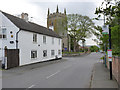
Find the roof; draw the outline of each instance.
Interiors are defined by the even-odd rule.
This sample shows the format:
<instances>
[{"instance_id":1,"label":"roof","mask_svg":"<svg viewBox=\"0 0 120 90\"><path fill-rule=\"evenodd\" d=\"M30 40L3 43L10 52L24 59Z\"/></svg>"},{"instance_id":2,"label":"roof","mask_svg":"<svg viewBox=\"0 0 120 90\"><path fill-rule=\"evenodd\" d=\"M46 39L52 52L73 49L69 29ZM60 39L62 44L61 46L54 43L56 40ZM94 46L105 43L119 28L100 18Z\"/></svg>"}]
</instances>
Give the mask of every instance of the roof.
<instances>
[{"instance_id":1,"label":"roof","mask_svg":"<svg viewBox=\"0 0 120 90\"><path fill-rule=\"evenodd\" d=\"M45 27L39 25L31 22L27 22L24 20L15 16L9 14L4 12L2 12L7 18L19 28L22 30L27 31L28 31L41 34L54 37L61 38L58 34L50 29L48 29Z\"/></svg>"}]
</instances>

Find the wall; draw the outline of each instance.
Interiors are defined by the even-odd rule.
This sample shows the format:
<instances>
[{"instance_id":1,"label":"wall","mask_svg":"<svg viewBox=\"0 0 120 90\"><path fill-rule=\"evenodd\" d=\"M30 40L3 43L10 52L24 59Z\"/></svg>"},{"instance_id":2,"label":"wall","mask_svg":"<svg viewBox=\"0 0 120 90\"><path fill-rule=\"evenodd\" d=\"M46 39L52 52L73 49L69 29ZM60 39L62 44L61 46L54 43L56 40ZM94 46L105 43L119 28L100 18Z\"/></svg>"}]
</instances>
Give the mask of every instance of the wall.
<instances>
[{"instance_id":1,"label":"wall","mask_svg":"<svg viewBox=\"0 0 120 90\"><path fill-rule=\"evenodd\" d=\"M1 50L0 51L0 58L4 57L4 48L6 45L8 49L15 49L16 47L16 32L20 29L18 28L5 16L0 12L0 21L2 21L0 24L1 29L2 28L6 28L7 32L6 31L7 35L7 39L0 39L0 44L1 42L0 46ZM9 42L11 41L15 42L12 44ZM13 38L11 38L11 35L13 35ZM12 34L10 33L12 30Z\"/></svg>"},{"instance_id":2,"label":"wall","mask_svg":"<svg viewBox=\"0 0 120 90\"><path fill-rule=\"evenodd\" d=\"M0 39L0 60L2 60L2 39ZM0 35L2 32L2 28L1 30L2 24L2 13L0 11Z\"/></svg>"},{"instance_id":3,"label":"wall","mask_svg":"<svg viewBox=\"0 0 120 90\"><path fill-rule=\"evenodd\" d=\"M120 58L116 57L113 57L112 65L112 69L114 77L115 77L119 84L120 86Z\"/></svg>"},{"instance_id":4,"label":"wall","mask_svg":"<svg viewBox=\"0 0 120 90\"><path fill-rule=\"evenodd\" d=\"M112 73L115 78L120 86L120 58L118 57L113 57L112 64ZM107 59L107 67L109 70L109 63Z\"/></svg>"},{"instance_id":5,"label":"wall","mask_svg":"<svg viewBox=\"0 0 120 90\"><path fill-rule=\"evenodd\" d=\"M37 34L37 43L33 43L33 33L31 32L23 31L23 30L19 32L18 37L18 47L20 50L20 66L27 64L39 62L48 60L56 58L55 57L55 55L57 55L59 56L57 57L61 58L62 56L62 52L61 55L59 55L58 54L58 51L59 49L62 50L61 45L62 45L62 41L59 46L59 42L58 44L59 40L58 38L54 38L54 44L52 44L52 37L48 36L46 36L47 42L46 44L43 44L43 35L39 34ZM37 50L37 56L39 56L35 59L31 59L31 50ZM47 50L47 57L43 57L43 50ZM55 50L55 54L54 56L51 56L51 50ZM41 46L38 46L39 45Z\"/></svg>"}]
</instances>

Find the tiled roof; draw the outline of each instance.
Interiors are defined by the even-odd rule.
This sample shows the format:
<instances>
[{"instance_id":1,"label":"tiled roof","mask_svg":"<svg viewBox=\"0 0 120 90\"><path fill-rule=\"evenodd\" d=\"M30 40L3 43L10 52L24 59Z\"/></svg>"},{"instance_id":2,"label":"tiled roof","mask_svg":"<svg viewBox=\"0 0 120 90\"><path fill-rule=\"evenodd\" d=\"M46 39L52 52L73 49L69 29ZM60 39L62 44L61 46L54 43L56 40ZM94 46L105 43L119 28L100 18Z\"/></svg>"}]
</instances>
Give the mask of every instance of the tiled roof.
<instances>
[{"instance_id":1,"label":"tiled roof","mask_svg":"<svg viewBox=\"0 0 120 90\"><path fill-rule=\"evenodd\" d=\"M31 22L27 22L24 20L15 16L9 14L4 12L2 12L7 18L19 28L22 30L27 31L33 32L41 34L50 36L54 37L61 38L58 34L50 29L48 29L45 27L39 25Z\"/></svg>"}]
</instances>

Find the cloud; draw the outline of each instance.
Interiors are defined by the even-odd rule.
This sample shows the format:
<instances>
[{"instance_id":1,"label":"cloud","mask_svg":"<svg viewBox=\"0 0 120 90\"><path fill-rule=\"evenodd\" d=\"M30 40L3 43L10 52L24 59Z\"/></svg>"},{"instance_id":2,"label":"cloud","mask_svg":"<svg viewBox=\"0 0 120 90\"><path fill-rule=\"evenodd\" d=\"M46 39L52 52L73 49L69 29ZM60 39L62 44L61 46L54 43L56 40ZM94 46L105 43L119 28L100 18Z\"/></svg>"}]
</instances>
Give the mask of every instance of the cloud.
<instances>
[{"instance_id":1,"label":"cloud","mask_svg":"<svg viewBox=\"0 0 120 90\"><path fill-rule=\"evenodd\" d=\"M59 9L60 12L64 12L64 8L66 8L67 12L67 14L74 13L85 15L89 16L91 18L95 17L97 15L94 14L95 10L96 7L100 6L100 5L103 0L1 0L0 7L1 10L8 13L15 15L20 14L23 12L28 13L29 15L29 17L33 17L32 21L36 23L44 26L47 27L47 9L50 8L50 11L51 13L56 12L56 9L58 3ZM96 44L95 43L90 40L87 40L88 43L90 43L89 41L91 41L91 45L92 44ZM102 21L98 21L97 24L100 25L101 25Z\"/></svg>"},{"instance_id":2,"label":"cloud","mask_svg":"<svg viewBox=\"0 0 120 90\"><path fill-rule=\"evenodd\" d=\"M29 2L100 2L104 0L102 0L26 0Z\"/></svg>"}]
</instances>

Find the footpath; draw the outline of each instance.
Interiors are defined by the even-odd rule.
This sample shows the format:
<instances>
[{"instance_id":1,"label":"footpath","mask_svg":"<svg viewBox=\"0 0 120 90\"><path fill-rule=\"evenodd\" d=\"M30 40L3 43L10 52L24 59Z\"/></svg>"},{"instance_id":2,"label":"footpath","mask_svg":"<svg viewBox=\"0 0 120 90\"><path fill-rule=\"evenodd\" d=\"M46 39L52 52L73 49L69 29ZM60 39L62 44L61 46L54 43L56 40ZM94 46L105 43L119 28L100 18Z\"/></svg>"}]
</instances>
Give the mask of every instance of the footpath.
<instances>
[{"instance_id":1,"label":"footpath","mask_svg":"<svg viewBox=\"0 0 120 90\"><path fill-rule=\"evenodd\" d=\"M115 88L113 89L118 90L120 90L120 88L118 89L118 85L117 82L113 76L113 80L110 80L110 73L108 69L106 68L105 67L102 61L98 61L94 66L93 73L91 77L91 83L90 87L93 88L110 88L108 89L113 88L111 89Z\"/></svg>"}]
</instances>

